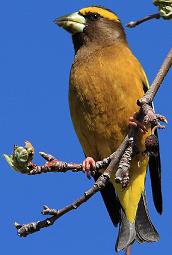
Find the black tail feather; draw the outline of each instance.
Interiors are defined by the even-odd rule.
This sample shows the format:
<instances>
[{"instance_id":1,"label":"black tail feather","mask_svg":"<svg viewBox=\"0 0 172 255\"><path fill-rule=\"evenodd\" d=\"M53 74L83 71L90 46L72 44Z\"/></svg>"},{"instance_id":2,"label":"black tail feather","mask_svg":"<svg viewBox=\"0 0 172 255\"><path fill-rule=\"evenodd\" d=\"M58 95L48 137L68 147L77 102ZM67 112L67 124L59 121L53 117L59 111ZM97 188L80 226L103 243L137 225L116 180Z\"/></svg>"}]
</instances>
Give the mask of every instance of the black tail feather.
<instances>
[{"instance_id":1,"label":"black tail feather","mask_svg":"<svg viewBox=\"0 0 172 255\"><path fill-rule=\"evenodd\" d=\"M143 194L140 200L137 212L136 219L136 225L135 223L136 231L136 235L140 242L154 242L159 241L159 235L152 223L148 212L146 200L145 194Z\"/></svg>"},{"instance_id":2,"label":"black tail feather","mask_svg":"<svg viewBox=\"0 0 172 255\"><path fill-rule=\"evenodd\" d=\"M159 235L152 223L149 216L147 208L146 199L144 194L142 194L138 207L136 218L136 220L132 223L130 223L126 217L122 209L121 215L121 219L118 236L115 248L117 252L125 249L130 245L136 240L140 243L145 242L154 242L159 241Z\"/></svg>"},{"instance_id":3,"label":"black tail feather","mask_svg":"<svg viewBox=\"0 0 172 255\"><path fill-rule=\"evenodd\" d=\"M120 223L118 236L116 244L115 249L117 252L121 250L126 249L130 244L134 242L136 236L135 225L135 221L134 223L130 223L126 217L122 209L121 211L121 223Z\"/></svg>"}]
</instances>

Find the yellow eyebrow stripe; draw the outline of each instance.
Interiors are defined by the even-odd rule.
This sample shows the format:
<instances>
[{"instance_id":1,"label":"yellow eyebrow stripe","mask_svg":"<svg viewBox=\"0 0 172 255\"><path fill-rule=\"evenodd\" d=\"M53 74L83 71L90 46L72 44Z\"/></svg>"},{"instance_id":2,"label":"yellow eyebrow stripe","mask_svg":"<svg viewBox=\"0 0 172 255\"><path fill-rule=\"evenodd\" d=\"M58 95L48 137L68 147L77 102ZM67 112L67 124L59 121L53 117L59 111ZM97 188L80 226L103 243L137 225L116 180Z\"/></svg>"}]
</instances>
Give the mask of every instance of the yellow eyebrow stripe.
<instances>
[{"instance_id":1,"label":"yellow eyebrow stripe","mask_svg":"<svg viewBox=\"0 0 172 255\"><path fill-rule=\"evenodd\" d=\"M88 8L84 8L79 11L83 16L87 15L89 12L93 13L97 13L101 16L110 20L117 21L115 22L120 22L120 21L118 17L118 16L111 12L107 10L100 7L86 7Z\"/></svg>"}]
</instances>

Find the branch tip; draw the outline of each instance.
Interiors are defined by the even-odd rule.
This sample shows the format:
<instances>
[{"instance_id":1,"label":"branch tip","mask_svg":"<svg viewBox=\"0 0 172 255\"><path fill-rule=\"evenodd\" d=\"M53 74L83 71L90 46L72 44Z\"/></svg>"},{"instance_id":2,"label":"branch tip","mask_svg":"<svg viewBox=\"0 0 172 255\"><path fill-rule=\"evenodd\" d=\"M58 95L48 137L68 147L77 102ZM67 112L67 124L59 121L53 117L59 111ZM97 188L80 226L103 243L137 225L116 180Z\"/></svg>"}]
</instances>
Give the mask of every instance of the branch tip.
<instances>
[{"instance_id":1,"label":"branch tip","mask_svg":"<svg viewBox=\"0 0 172 255\"><path fill-rule=\"evenodd\" d=\"M44 152L39 152L40 156L44 158L45 160L50 161L56 160L55 159L55 157L51 155Z\"/></svg>"},{"instance_id":2,"label":"branch tip","mask_svg":"<svg viewBox=\"0 0 172 255\"><path fill-rule=\"evenodd\" d=\"M22 225L16 222L14 224L17 230L21 228L22 226Z\"/></svg>"},{"instance_id":3,"label":"branch tip","mask_svg":"<svg viewBox=\"0 0 172 255\"><path fill-rule=\"evenodd\" d=\"M145 16L145 17L135 21L132 21L126 24L126 27L131 28L133 28L143 23L144 22L145 22L152 19L159 19L161 17L159 13L155 13L157 14L153 14Z\"/></svg>"}]
</instances>

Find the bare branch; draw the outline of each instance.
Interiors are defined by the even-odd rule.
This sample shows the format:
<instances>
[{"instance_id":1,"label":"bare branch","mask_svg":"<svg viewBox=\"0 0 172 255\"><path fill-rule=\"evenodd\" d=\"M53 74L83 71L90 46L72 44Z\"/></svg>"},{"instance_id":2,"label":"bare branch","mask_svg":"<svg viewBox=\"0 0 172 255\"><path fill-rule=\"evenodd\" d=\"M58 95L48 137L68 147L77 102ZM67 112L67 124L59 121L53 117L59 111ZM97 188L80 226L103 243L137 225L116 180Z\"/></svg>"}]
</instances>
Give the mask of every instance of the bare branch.
<instances>
[{"instance_id":1,"label":"bare branch","mask_svg":"<svg viewBox=\"0 0 172 255\"><path fill-rule=\"evenodd\" d=\"M153 100L157 92L163 81L169 70L172 65L172 50L171 48L161 67L159 71L150 88L144 96L139 100L138 101L139 106L142 106L142 108L144 104L150 104ZM144 110L146 113L147 114L148 112Z\"/></svg>"},{"instance_id":2,"label":"bare branch","mask_svg":"<svg viewBox=\"0 0 172 255\"><path fill-rule=\"evenodd\" d=\"M129 176L130 162L133 154L134 144L134 140L135 140L133 136L131 136L131 138L129 140L129 145L126 149L119 163L118 169L117 170L115 174L115 179L116 183L121 183L123 189L124 189L128 186L129 182Z\"/></svg>"},{"instance_id":3,"label":"bare branch","mask_svg":"<svg viewBox=\"0 0 172 255\"><path fill-rule=\"evenodd\" d=\"M62 216L72 210L76 209L90 198L96 193L105 187L111 176L113 170L116 165L119 161L123 154L128 144L129 139L127 135L126 137L123 143L122 143L114 154L113 158L105 171L98 179L95 183L92 188L85 192L83 196L82 196L71 204L62 209L58 210L48 208L48 206L44 206L44 208L42 212L42 214L47 215L53 215L53 216L42 221L39 221L26 224L22 225L18 223L16 224L15 224L17 231L18 235L21 237L26 237L26 236L35 232L40 231L40 229L47 227L54 224L55 221Z\"/></svg>"},{"instance_id":4,"label":"bare branch","mask_svg":"<svg viewBox=\"0 0 172 255\"><path fill-rule=\"evenodd\" d=\"M131 28L133 28L143 23L144 22L154 19L159 19L161 17L159 13L155 13L157 14L153 14L146 16L143 18L136 21L132 21L126 24L126 27Z\"/></svg>"}]
</instances>

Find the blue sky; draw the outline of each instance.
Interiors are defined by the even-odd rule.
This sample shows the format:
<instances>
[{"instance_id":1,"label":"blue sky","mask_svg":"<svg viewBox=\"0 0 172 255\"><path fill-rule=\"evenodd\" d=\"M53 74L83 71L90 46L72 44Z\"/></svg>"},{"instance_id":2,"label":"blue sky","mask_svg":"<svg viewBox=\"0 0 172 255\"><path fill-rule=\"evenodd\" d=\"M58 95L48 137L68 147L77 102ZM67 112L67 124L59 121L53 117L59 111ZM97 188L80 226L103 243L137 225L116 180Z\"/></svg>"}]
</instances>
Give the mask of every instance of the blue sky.
<instances>
[{"instance_id":1,"label":"blue sky","mask_svg":"<svg viewBox=\"0 0 172 255\"><path fill-rule=\"evenodd\" d=\"M80 1L31 0L1 1L0 16L1 31L0 50L0 57L1 73L0 78L1 90L0 97L1 139L0 154L11 152L13 144L22 145L26 139L32 142L37 152L44 151L51 153L61 160L81 162L84 157L82 150L74 131L70 117L68 103L68 84L70 68L73 59L74 53L70 35L54 25L52 21L57 17L67 14L93 4L100 4L112 9L117 13L124 24L131 20L156 12L156 8L152 5L152 1L121 0L93 1L86 0ZM83 255L89 254L110 255L114 254L114 246L117 231L111 223L99 193L77 210L66 215L57 222L54 226L22 239L17 236L13 224L15 220L24 223L45 218L39 214L43 204L47 204L51 207L58 208L63 207L74 200L93 184L93 180L89 182L83 174L50 174L35 176L25 176L12 171L1 155L0 162L0 189L1 199L0 222L0 252L7 255L12 254L51 254L59 254L64 255L68 254ZM152 219L160 234L161 238L160 243L152 244L133 245L132 255L154 254L159 255L164 253L171 242L172 214L172 182L171 167L172 163L171 148L172 117L171 112L171 90L172 70L166 78L156 98L155 103L157 112L165 114L169 121L166 131L160 131L160 136L162 164L162 179L164 199L164 212L161 217L156 213L152 202L149 175L147 179L147 189L149 208ZM152 81L171 46L172 38L171 27L172 23L159 20L155 20L146 23L132 30L126 29L128 40L131 48L144 67L150 82ZM34 160L38 163L44 163L37 154Z\"/></svg>"}]
</instances>

